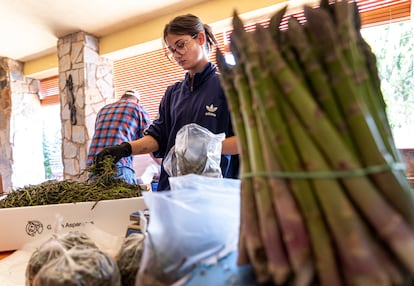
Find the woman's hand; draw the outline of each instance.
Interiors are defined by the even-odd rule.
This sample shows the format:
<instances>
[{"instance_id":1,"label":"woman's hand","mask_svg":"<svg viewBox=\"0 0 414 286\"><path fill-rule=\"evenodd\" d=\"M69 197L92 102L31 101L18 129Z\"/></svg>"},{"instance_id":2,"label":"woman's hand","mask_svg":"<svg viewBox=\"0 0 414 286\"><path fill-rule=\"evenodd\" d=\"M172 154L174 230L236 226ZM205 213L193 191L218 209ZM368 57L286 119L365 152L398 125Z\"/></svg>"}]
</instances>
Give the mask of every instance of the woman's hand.
<instances>
[{"instance_id":1,"label":"woman's hand","mask_svg":"<svg viewBox=\"0 0 414 286\"><path fill-rule=\"evenodd\" d=\"M121 158L130 156L132 154L132 150L131 145L127 142L126 142L121 143L121 144L105 148L101 151L95 156L94 161L95 166L97 166L103 161L105 157L110 156L112 157L115 163L119 161Z\"/></svg>"}]
</instances>

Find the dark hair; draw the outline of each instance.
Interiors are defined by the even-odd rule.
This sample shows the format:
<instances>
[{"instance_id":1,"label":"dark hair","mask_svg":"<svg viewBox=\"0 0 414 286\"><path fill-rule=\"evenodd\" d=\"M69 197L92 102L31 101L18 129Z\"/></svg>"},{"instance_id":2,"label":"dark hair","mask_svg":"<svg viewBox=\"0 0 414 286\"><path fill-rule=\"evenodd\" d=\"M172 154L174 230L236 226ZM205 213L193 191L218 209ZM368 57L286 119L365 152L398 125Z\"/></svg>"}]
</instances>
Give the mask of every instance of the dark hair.
<instances>
[{"instance_id":1,"label":"dark hair","mask_svg":"<svg viewBox=\"0 0 414 286\"><path fill-rule=\"evenodd\" d=\"M203 24L200 18L194 15L190 14L186 14L184 15L178 16L173 19L167 24L165 25L163 35L164 45L166 44L165 39L168 34L183 35L188 35L192 36L196 35L201 32L204 32L206 36L206 46L209 52L211 51L214 45L217 45L217 42L210 26L206 24Z\"/></svg>"}]
</instances>

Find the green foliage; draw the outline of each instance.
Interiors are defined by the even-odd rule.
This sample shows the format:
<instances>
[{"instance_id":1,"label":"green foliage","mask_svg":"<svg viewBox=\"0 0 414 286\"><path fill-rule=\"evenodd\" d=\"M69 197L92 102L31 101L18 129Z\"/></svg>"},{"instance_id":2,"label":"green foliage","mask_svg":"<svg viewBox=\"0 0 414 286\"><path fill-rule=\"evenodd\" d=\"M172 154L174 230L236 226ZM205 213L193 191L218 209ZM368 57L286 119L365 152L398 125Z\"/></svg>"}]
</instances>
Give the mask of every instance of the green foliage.
<instances>
[{"instance_id":1,"label":"green foliage","mask_svg":"<svg viewBox=\"0 0 414 286\"><path fill-rule=\"evenodd\" d=\"M45 128L43 128L43 144L42 142L44 158L45 176L46 179L55 179L55 173L57 168L63 168L62 164L60 160L61 152L61 142L62 142L60 130L56 130L55 132L51 132Z\"/></svg>"},{"instance_id":2,"label":"green foliage","mask_svg":"<svg viewBox=\"0 0 414 286\"><path fill-rule=\"evenodd\" d=\"M414 34L411 21L384 25L363 29L363 36L370 45L376 55L377 59L379 74L381 81L381 86L385 101L387 105L387 113L393 130L407 126L414 126L414 118L412 115L414 112Z\"/></svg>"},{"instance_id":3,"label":"green foliage","mask_svg":"<svg viewBox=\"0 0 414 286\"><path fill-rule=\"evenodd\" d=\"M53 176L51 168L50 159L50 153L49 146L47 143L46 138L45 131L43 128L43 143L42 141L44 160L45 174L45 178L48 179L52 178Z\"/></svg>"}]
</instances>

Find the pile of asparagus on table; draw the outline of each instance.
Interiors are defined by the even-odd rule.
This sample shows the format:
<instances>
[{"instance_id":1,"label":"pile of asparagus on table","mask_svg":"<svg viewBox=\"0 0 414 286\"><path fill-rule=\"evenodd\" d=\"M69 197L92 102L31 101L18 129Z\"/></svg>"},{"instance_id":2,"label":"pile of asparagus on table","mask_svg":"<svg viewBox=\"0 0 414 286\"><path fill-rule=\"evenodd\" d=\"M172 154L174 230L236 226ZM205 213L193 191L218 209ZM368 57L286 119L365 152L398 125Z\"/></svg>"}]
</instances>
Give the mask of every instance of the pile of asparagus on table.
<instances>
[{"instance_id":1,"label":"pile of asparagus on table","mask_svg":"<svg viewBox=\"0 0 414 286\"><path fill-rule=\"evenodd\" d=\"M360 34L360 17L357 4L346 1L321 0L319 7L304 7L305 20L303 24L293 17L288 18L287 29L280 29L287 8L279 10L271 19L269 27L256 26L255 31L247 32L240 17L234 12L230 48L235 58L235 65L227 64L222 53L217 49L216 56L240 149L241 165L241 221L238 264L252 264L258 282L272 281L275 285L412 285L414 274L414 198L411 186L405 175L405 164L394 143L386 113L386 107L382 96L375 55Z\"/></svg>"},{"instance_id":2,"label":"pile of asparagus on table","mask_svg":"<svg viewBox=\"0 0 414 286\"><path fill-rule=\"evenodd\" d=\"M4 198L0 199L0 209L5 208L9 208L46 205L55 204L74 203L83 202L95 202L92 208L101 200L112 200L126 198L133 198L142 196L142 192L147 190L146 185L130 184L116 177L117 171L116 166L112 158L108 156L101 162L99 166L93 164L85 168L83 172L87 172L91 175L87 182L69 180L48 180L39 184L28 185L18 188L7 194ZM0 196L4 194L0 193Z\"/></svg>"}]
</instances>

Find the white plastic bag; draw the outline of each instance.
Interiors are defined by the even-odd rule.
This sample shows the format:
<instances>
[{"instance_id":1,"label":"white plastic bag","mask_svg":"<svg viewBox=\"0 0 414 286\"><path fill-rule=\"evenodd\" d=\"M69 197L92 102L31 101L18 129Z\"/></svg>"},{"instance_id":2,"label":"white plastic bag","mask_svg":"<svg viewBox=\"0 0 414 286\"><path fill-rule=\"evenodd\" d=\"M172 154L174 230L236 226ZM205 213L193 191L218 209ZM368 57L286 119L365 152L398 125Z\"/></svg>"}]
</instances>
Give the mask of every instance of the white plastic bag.
<instances>
[{"instance_id":1,"label":"white plastic bag","mask_svg":"<svg viewBox=\"0 0 414 286\"><path fill-rule=\"evenodd\" d=\"M163 163L164 168L168 175L172 177L176 176L180 176L188 174L197 174L212 177L220 178L222 175L220 165L222 145L221 144L225 137L225 133L215 134L207 129L194 123L190 123L182 127L177 133L174 146L169 151Z\"/></svg>"},{"instance_id":2,"label":"white plastic bag","mask_svg":"<svg viewBox=\"0 0 414 286\"><path fill-rule=\"evenodd\" d=\"M231 251L237 248L239 229L240 207L240 181L235 179L217 178L211 178L199 175L187 175L170 179L172 191L144 193L144 199L151 213L147 236L144 242L144 250L136 283L137 286L156 285L172 285L190 273L197 264L212 258L217 259Z\"/></svg>"}]
</instances>

